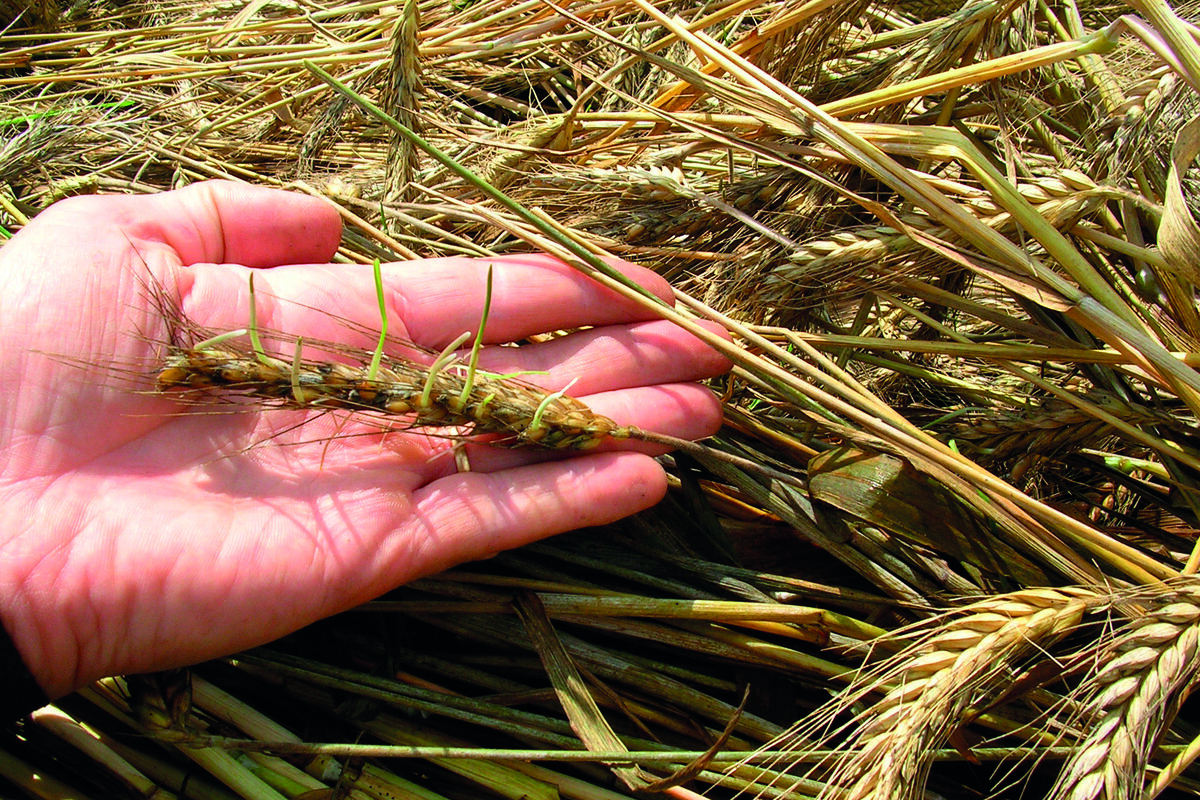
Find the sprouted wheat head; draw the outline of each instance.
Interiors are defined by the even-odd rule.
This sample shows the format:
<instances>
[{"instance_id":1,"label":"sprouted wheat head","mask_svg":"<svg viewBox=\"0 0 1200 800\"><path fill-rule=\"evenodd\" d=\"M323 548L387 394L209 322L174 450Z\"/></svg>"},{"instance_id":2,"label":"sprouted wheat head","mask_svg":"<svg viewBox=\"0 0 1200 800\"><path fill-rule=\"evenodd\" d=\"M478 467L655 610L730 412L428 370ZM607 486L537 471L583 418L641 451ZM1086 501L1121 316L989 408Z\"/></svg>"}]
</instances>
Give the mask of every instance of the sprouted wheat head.
<instances>
[{"instance_id":1,"label":"sprouted wheat head","mask_svg":"<svg viewBox=\"0 0 1200 800\"><path fill-rule=\"evenodd\" d=\"M190 345L172 344L155 382L160 390L186 389L207 390L270 401L282 407L316 410L338 409L407 418L412 427L468 426L476 433L501 434L503 443L532 444L558 449L590 450L606 438L638 438L634 431L590 410L585 404L560 392L547 392L509 376L487 375L476 368L491 292L491 272L483 316L467 365L458 362L453 353L470 335L464 334L427 365L385 355L387 320L378 260L374 266L376 291L380 298L381 334L375 350L362 365L302 359L303 339L295 338L295 354L291 362L266 354L258 329L253 275L250 281L250 320L247 328L218 334ZM240 338L248 338L250 347L237 347Z\"/></svg>"},{"instance_id":2,"label":"sprouted wheat head","mask_svg":"<svg viewBox=\"0 0 1200 800\"><path fill-rule=\"evenodd\" d=\"M250 399L264 401L275 407L320 411L341 410L403 420L407 428L468 427L475 434L491 434L499 437L491 444L513 446L532 445L561 450L591 450L607 439L636 439L726 462L748 472L793 485L802 485L797 478L756 462L677 437L621 425L566 394L568 388L552 393L521 380L515 375L494 375L476 369L491 298L491 273L481 323L467 362L459 361L455 352L471 335L465 334L427 362L385 355L388 321L378 262L373 270L381 315L381 333L373 352L322 342L314 344L345 354L349 363L303 358L303 338L273 333L275 340L294 343L294 355L290 361L268 354L262 344L256 317L254 287L250 281L250 318L247 328L221 332L205 331L181 319L155 382L160 391L192 390L206 393L218 400Z\"/></svg>"},{"instance_id":3,"label":"sprouted wheat head","mask_svg":"<svg viewBox=\"0 0 1200 800\"><path fill-rule=\"evenodd\" d=\"M606 438L630 438L634 431L590 410L584 403L560 393L548 393L512 379L486 377L476 373L471 380L444 365L423 366L418 363L383 357L372 379L369 366L297 359L290 362L270 357L262 361L251 351L218 346L199 348L172 348L156 379L159 389L210 389L273 401L284 407L318 410L340 409L392 416L409 416L412 426L471 426L476 433L506 434L516 444L535 444L558 449L590 449Z\"/></svg>"}]
</instances>

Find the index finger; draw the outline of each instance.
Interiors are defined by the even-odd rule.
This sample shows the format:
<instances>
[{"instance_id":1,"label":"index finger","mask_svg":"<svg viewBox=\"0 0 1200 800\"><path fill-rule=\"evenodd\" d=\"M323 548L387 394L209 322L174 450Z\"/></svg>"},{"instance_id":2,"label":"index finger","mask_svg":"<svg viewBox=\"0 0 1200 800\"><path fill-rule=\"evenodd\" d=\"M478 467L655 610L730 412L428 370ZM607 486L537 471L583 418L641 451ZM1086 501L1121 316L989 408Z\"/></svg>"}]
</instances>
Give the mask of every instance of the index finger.
<instances>
[{"instance_id":1,"label":"index finger","mask_svg":"<svg viewBox=\"0 0 1200 800\"><path fill-rule=\"evenodd\" d=\"M550 255L524 254L497 258L463 259L455 258L392 264L385 275L385 287L392 290L389 298L413 341L439 349L466 330L476 331L485 306L489 272L492 277L492 296L484 342L491 344L515 341L532 335L587 325L606 325L656 319L658 314L606 287ZM618 259L610 259L608 263L663 302L672 303L673 293L667 281L653 271Z\"/></svg>"},{"instance_id":2,"label":"index finger","mask_svg":"<svg viewBox=\"0 0 1200 800\"><path fill-rule=\"evenodd\" d=\"M484 340L488 343L503 343L566 328L645 321L657 318L657 313L604 287L555 258L540 253L489 258L443 258L382 265L383 288L391 334L428 348L440 349L466 331L475 332L484 312L488 272L492 272L493 290ZM381 321L372 269L367 265L324 265L287 265L257 272L258 320L263 327L291 334L367 347L375 345L362 331L377 330ZM248 316L247 271L234 265L199 264L182 268L179 284L183 313L196 324L217 329L243 326ZM671 286L653 271L614 259L611 264L663 301L671 300ZM357 334L346 327L346 322L361 329Z\"/></svg>"}]
</instances>

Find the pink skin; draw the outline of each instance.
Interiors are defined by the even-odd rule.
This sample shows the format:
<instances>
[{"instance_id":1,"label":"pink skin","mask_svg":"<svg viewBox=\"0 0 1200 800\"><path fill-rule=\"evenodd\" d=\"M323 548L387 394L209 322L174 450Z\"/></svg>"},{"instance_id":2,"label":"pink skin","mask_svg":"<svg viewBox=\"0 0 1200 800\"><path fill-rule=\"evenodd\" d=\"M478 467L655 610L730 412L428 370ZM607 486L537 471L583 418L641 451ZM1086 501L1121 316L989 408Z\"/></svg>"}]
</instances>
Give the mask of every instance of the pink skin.
<instances>
[{"instance_id":1,"label":"pink skin","mask_svg":"<svg viewBox=\"0 0 1200 800\"><path fill-rule=\"evenodd\" d=\"M91 197L66 200L42 214L0 250L0 569L0 618L47 695L55 698L99 677L191 663L262 643L416 578L567 530L609 522L653 505L665 493L665 475L644 444L622 441L573 458L527 449L467 448L472 472L457 474L447 441L415 432L365 435L325 441L331 433L373 431L326 415L291 431L301 412L214 414L167 397L136 393L112 363L149 365L168 331L145 293L146 279L177 288L184 314L201 326L223 330L247 324L247 268L258 268L260 326L365 346L326 312L375 328L379 319L370 268L328 265L339 241L340 222L332 207L311 197L216 181L153 197ZM546 370L532 380L557 390L579 376L570 393L620 422L691 439L709 434L720 424L718 401L695 381L727 370L727 362L704 344L542 255L485 260L449 259L384 265L384 280L393 334L437 350L478 323L488 265L494 265L495 291L485 341L495 345L541 332L590 325L590 330L545 344L484 349L483 368ZM670 287L648 270L621 263L624 272L665 300Z\"/></svg>"}]
</instances>

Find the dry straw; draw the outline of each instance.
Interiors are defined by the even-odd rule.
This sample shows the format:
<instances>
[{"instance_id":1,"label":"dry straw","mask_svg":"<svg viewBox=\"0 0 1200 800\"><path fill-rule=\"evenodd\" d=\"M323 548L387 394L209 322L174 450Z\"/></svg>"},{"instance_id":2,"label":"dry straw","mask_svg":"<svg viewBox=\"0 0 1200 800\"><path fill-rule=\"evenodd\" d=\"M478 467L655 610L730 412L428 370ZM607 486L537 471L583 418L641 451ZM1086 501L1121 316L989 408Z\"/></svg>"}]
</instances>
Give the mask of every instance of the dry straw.
<instances>
[{"instance_id":1,"label":"dry straw","mask_svg":"<svg viewBox=\"0 0 1200 800\"><path fill-rule=\"evenodd\" d=\"M266 652L205 669L207 684L265 707L229 712L206 690L173 732L206 744L204 767L235 789L203 784L213 799L330 791L360 797L455 797L500 787L510 795L615 798L610 764L689 778L670 795L915 796L925 784L945 797L1025 783L1026 796L1148 796L1191 784L1189 734L1194 591L1175 579L1196 569L1200 319L1185 255L1196 236L1188 121L1196 114L1200 61L1194 23L1159 1L833 3L820 0L699 0L695 3L318 0L42 3L0 5L0 225L10 234L52 201L78 193L149 193L215 176L285 187L330 199L347 223L339 262L547 250L710 342L737 365L720 384L728 424L717 439L666 460L675 489L662 507L603 531L525 550L403 589L378 614L343 617ZM391 424L460 424L513 441L585 447L627 431L567 399L419 354L410 362L345 351L336 363L293 351L305 331L260 332L283 353L185 328L154 373L178 396L180 384L233 393L255 414L268 405L374 415ZM104 684L0 745L3 775L48 796L31 777L66 759L109 765L62 773L97 795L152 793L184 790L170 776L197 753L143 747L149 703L124 704L120 684ZM833 696L842 732L823 749L800 737L762 755L772 766L717 768L746 757ZM606 253L655 267L679 289L674 310L603 273ZM536 592L558 639L532 641L513 615L512 597ZM311 746L306 778L265 757L233 759L209 750ZM361 735L405 758L445 756L418 769L399 759L361 764L347 748ZM590 764L510 764L516 753L579 755L590 746ZM1041 654L1074 667L1053 684L1032 666ZM706 333L696 316L723 323L734 343ZM609 731L581 738L571 726L603 719ZM450 765L466 758L508 765L501 771ZM954 760L1003 761L966 773ZM1109 626L1077 624L1111 608ZM825 716L797 727L816 738Z\"/></svg>"}]
</instances>

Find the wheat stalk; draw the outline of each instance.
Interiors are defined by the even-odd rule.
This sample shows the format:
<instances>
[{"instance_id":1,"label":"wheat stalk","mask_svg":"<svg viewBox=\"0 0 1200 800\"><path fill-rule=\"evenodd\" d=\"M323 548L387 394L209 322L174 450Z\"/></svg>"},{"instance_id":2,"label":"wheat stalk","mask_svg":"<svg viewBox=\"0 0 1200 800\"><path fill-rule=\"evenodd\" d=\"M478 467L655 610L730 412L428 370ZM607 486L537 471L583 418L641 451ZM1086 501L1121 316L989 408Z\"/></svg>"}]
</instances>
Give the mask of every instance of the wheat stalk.
<instances>
[{"instance_id":1,"label":"wheat stalk","mask_svg":"<svg viewBox=\"0 0 1200 800\"><path fill-rule=\"evenodd\" d=\"M403 124L419 134L422 130L419 114L421 94L423 90L419 57L419 38L420 24L418 3L414 0L406 0L401 13L401 19L393 34L391 57L388 64L388 83L381 102L382 107ZM390 204L413 201L416 193L412 184L417 164L417 148L406 138L392 131L389 137L389 149L383 201ZM387 223L388 231L394 235L399 231L400 222L390 217Z\"/></svg>"},{"instance_id":2,"label":"wheat stalk","mask_svg":"<svg viewBox=\"0 0 1200 800\"><path fill-rule=\"evenodd\" d=\"M891 264L896 257L906 257L921 250L921 246L908 235L889 226L867 226L860 228L843 230L803 244L788 253L787 262L776 267L768 280L770 286L786 286L810 276L820 276L821 281L827 281L830 270L852 265L880 269L883 262ZM1103 204L1104 199L1094 187L1074 191L1063 181L1044 180L1034 184L1023 184L1017 188L1022 194L1036 203L1035 209L1058 229L1066 229ZM1018 228L1011 215L998 209L990 200L979 199L964 206L980 215L982 224L1009 234ZM899 218L905 225L936 239L954 241L957 237L952 229L933 224L928 216L906 213Z\"/></svg>"},{"instance_id":3,"label":"wheat stalk","mask_svg":"<svg viewBox=\"0 0 1200 800\"><path fill-rule=\"evenodd\" d=\"M979 600L951 616L935 619L908 633L918 641L851 686L789 736L810 748L813 736L833 736L841 730L827 731L834 718L872 694L882 692L884 697L856 716L852 724L857 726L842 748L849 755L832 767L825 796L848 800L898 800L921 797L932 754L956 729L978 713L978 708L1005 688L1020 660L1078 627L1085 612L1099 601L1092 591L1069 589L1030 589Z\"/></svg>"},{"instance_id":4,"label":"wheat stalk","mask_svg":"<svg viewBox=\"0 0 1200 800\"><path fill-rule=\"evenodd\" d=\"M1098 437L1112 434L1113 430L1106 421L1083 409L1053 399L1035 410L1007 412L989 408L985 416L970 417L952 427L950 434L957 441L967 440L973 456L983 463L990 463L1028 454L1046 455L1068 448L1076 449L1087 446ZM1158 415L1145 406L1130 406L1110 396L1098 396L1091 399L1109 413L1123 420L1141 426L1159 424L1168 425L1172 420L1166 415Z\"/></svg>"},{"instance_id":5,"label":"wheat stalk","mask_svg":"<svg viewBox=\"0 0 1200 800\"><path fill-rule=\"evenodd\" d=\"M1065 765L1050 800L1092 800L1140 797L1148 766L1158 741L1200 675L1200 582L1193 578L1169 583L1157 590L1144 590L1138 594L1149 607L1145 614L1129 622L1110 647L1097 658L1097 669L1084 684L1091 696L1089 703L1094 722L1088 735Z\"/></svg>"}]
</instances>

